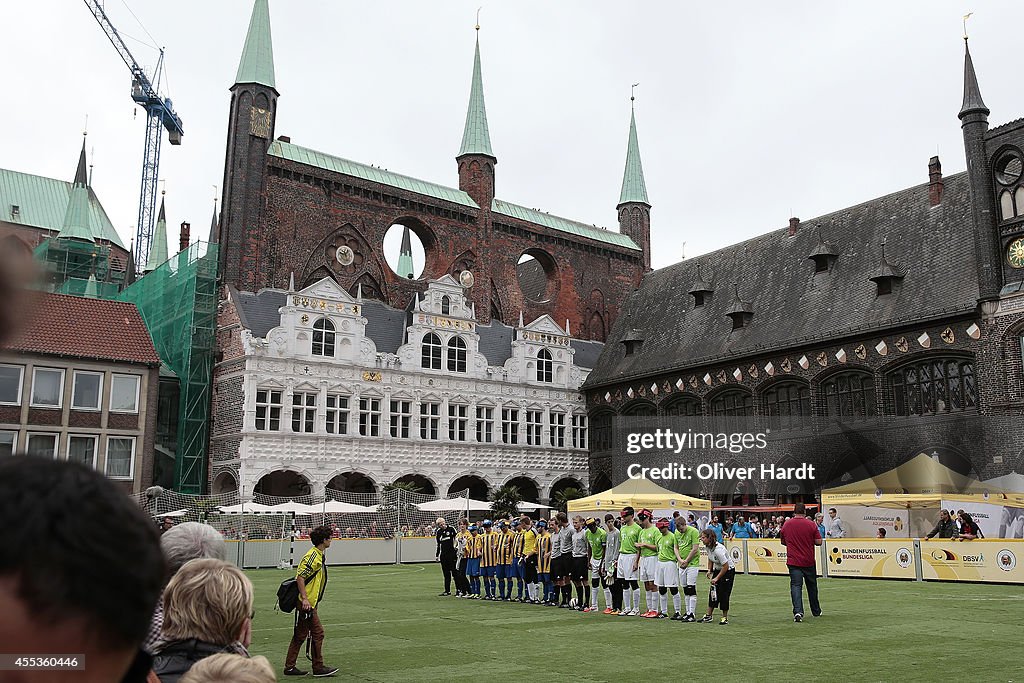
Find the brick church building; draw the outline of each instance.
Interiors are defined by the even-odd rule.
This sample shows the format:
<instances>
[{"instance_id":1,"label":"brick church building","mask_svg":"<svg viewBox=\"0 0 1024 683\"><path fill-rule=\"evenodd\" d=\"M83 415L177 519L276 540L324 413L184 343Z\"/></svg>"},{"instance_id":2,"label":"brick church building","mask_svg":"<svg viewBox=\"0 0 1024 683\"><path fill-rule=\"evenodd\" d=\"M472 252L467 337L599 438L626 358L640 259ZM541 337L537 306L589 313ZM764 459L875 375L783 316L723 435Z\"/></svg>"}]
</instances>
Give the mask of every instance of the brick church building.
<instances>
[{"instance_id":1,"label":"brick church building","mask_svg":"<svg viewBox=\"0 0 1024 683\"><path fill-rule=\"evenodd\" d=\"M635 418L667 424L714 424L729 417L773 432L790 446L773 454L783 461L816 460L823 470L819 485L850 479L850 472L877 474L923 451L965 474L985 478L1024 469L1020 422L1024 407L1024 118L991 128L969 50L965 52L964 93L959 115L968 170L944 178L937 156L928 162L927 182L808 220L791 219L787 226L647 274L638 290L628 297L598 361L584 385L591 427L591 485L598 490L625 477L618 427ZM719 501L751 505L755 498L785 500L786 491L741 485L727 490L706 485L702 491ZM749 465L727 453L722 459Z\"/></svg>"}]
</instances>

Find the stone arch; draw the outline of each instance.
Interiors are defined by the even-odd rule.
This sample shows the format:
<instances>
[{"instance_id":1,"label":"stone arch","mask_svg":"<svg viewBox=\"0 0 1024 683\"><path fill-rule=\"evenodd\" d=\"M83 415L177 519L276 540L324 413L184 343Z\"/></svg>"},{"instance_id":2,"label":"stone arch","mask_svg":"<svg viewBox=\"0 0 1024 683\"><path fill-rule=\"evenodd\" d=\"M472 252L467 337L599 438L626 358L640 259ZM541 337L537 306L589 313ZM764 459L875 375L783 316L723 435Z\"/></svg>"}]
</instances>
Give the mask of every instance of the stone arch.
<instances>
[{"instance_id":1,"label":"stone arch","mask_svg":"<svg viewBox=\"0 0 1024 683\"><path fill-rule=\"evenodd\" d=\"M519 489L522 501L534 503L539 503L539 498L540 486L536 479L531 475L523 472L507 476L501 486L513 485Z\"/></svg>"},{"instance_id":2,"label":"stone arch","mask_svg":"<svg viewBox=\"0 0 1024 683\"><path fill-rule=\"evenodd\" d=\"M447 495L453 495L462 491L469 489L470 498L477 500L487 500L490 490L490 485L486 478L481 474L477 472L468 472L455 476L447 488Z\"/></svg>"},{"instance_id":3,"label":"stone arch","mask_svg":"<svg viewBox=\"0 0 1024 683\"><path fill-rule=\"evenodd\" d=\"M577 477L573 475L560 475L554 480L548 488L548 503L552 505L557 493L567 488L577 488L586 496L588 492L587 486Z\"/></svg>"},{"instance_id":4,"label":"stone arch","mask_svg":"<svg viewBox=\"0 0 1024 683\"><path fill-rule=\"evenodd\" d=\"M657 407L653 402L645 399L635 399L624 405L620 413L625 416L650 417L657 415Z\"/></svg>"},{"instance_id":5,"label":"stone arch","mask_svg":"<svg viewBox=\"0 0 1024 683\"><path fill-rule=\"evenodd\" d=\"M211 487L211 494L216 495L233 492L238 490L238 480L234 473L229 471L222 471L214 477Z\"/></svg>"},{"instance_id":6,"label":"stone arch","mask_svg":"<svg viewBox=\"0 0 1024 683\"><path fill-rule=\"evenodd\" d=\"M602 471L597 473L594 477L591 487L592 491L598 493L612 488L612 481L608 474Z\"/></svg>"},{"instance_id":7,"label":"stone arch","mask_svg":"<svg viewBox=\"0 0 1024 683\"><path fill-rule=\"evenodd\" d=\"M379 281L368 272L364 272L354 281L349 290L349 294L354 297L360 294L362 297L381 301L386 303L385 293Z\"/></svg>"},{"instance_id":8,"label":"stone arch","mask_svg":"<svg viewBox=\"0 0 1024 683\"><path fill-rule=\"evenodd\" d=\"M606 330L604 318L600 312L594 311L590 316L587 327L587 331L590 339L602 342L606 341Z\"/></svg>"},{"instance_id":9,"label":"stone arch","mask_svg":"<svg viewBox=\"0 0 1024 683\"><path fill-rule=\"evenodd\" d=\"M478 258L472 249L461 252L453 261L448 271L457 281L462 271L467 270L477 275L476 271L478 267Z\"/></svg>"},{"instance_id":10,"label":"stone arch","mask_svg":"<svg viewBox=\"0 0 1024 683\"><path fill-rule=\"evenodd\" d=\"M328 235L316 246L310 250L309 255L296 277L297 281L308 282L312 273L322 267L333 273L335 280L354 295L356 289L355 284L361 276L367 273L382 296L387 293L382 285L386 280L384 273L386 266L382 265L378 251L366 240L358 228L349 223L345 223L336 230ZM351 251L350 262L344 263L338 260L340 247L346 247Z\"/></svg>"},{"instance_id":11,"label":"stone arch","mask_svg":"<svg viewBox=\"0 0 1024 683\"><path fill-rule=\"evenodd\" d=\"M410 471L401 474L395 477L391 482L396 484L403 483L412 483L419 487L418 493L431 496L437 495L438 487L433 479L419 472Z\"/></svg>"},{"instance_id":12,"label":"stone arch","mask_svg":"<svg viewBox=\"0 0 1024 683\"><path fill-rule=\"evenodd\" d=\"M344 471L333 474L328 478L326 487L334 490L353 493L364 493L377 494L379 489L377 483L369 473L363 470L354 469Z\"/></svg>"},{"instance_id":13,"label":"stone arch","mask_svg":"<svg viewBox=\"0 0 1024 683\"><path fill-rule=\"evenodd\" d=\"M307 473L296 469L284 468L278 468L261 475L256 481L254 488L254 493L278 497L294 497L311 494L313 485L313 478Z\"/></svg>"},{"instance_id":14,"label":"stone arch","mask_svg":"<svg viewBox=\"0 0 1024 683\"><path fill-rule=\"evenodd\" d=\"M329 278L336 281L336 277L334 273L329 270L326 266L320 266L307 276L304 280L300 288L304 289L320 281L325 278Z\"/></svg>"}]
</instances>

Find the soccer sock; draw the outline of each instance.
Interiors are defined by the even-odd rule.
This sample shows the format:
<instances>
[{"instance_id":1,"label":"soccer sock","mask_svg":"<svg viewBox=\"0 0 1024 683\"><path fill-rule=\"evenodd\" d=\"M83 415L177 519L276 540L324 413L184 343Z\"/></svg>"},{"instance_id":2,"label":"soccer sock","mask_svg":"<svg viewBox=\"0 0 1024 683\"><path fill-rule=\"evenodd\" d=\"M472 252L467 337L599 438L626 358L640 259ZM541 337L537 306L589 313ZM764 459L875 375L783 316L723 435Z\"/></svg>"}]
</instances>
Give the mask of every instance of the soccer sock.
<instances>
[{"instance_id":1,"label":"soccer sock","mask_svg":"<svg viewBox=\"0 0 1024 683\"><path fill-rule=\"evenodd\" d=\"M639 611L641 607L640 598L640 588L632 589L632 600L634 605L633 609Z\"/></svg>"},{"instance_id":2,"label":"soccer sock","mask_svg":"<svg viewBox=\"0 0 1024 683\"><path fill-rule=\"evenodd\" d=\"M678 592L673 595L674 612L679 613L681 609L681 597Z\"/></svg>"},{"instance_id":3,"label":"soccer sock","mask_svg":"<svg viewBox=\"0 0 1024 683\"><path fill-rule=\"evenodd\" d=\"M586 602L584 598L584 587L580 584L576 585L576 590L578 607L582 608L582 607L586 606Z\"/></svg>"},{"instance_id":4,"label":"soccer sock","mask_svg":"<svg viewBox=\"0 0 1024 683\"><path fill-rule=\"evenodd\" d=\"M563 604L568 604L571 599L572 592L570 583L562 586L562 600Z\"/></svg>"},{"instance_id":5,"label":"soccer sock","mask_svg":"<svg viewBox=\"0 0 1024 683\"><path fill-rule=\"evenodd\" d=\"M664 594L660 594L660 613L667 613L668 605L668 594L666 593Z\"/></svg>"},{"instance_id":6,"label":"soccer sock","mask_svg":"<svg viewBox=\"0 0 1024 683\"><path fill-rule=\"evenodd\" d=\"M688 613L695 614L697 605L697 598L695 594L687 596Z\"/></svg>"},{"instance_id":7,"label":"soccer sock","mask_svg":"<svg viewBox=\"0 0 1024 683\"><path fill-rule=\"evenodd\" d=\"M591 603L592 590L590 586L584 586L584 605L589 607Z\"/></svg>"},{"instance_id":8,"label":"soccer sock","mask_svg":"<svg viewBox=\"0 0 1024 683\"><path fill-rule=\"evenodd\" d=\"M524 582L522 578L517 578L516 581L517 597L521 599L523 597L524 587Z\"/></svg>"},{"instance_id":9,"label":"soccer sock","mask_svg":"<svg viewBox=\"0 0 1024 683\"><path fill-rule=\"evenodd\" d=\"M627 586L623 586L622 611L628 612L631 608L631 592Z\"/></svg>"},{"instance_id":10,"label":"soccer sock","mask_svg":"<svg viewBox=\"0 0 1024 683\"><path fill-rule=\"evenodd\" d=\"M603 592L604 592L605 601L606 605L606 609L612 608L613 603L611 590L608 588L604 588Z\"/></svg>"}]
</instances>

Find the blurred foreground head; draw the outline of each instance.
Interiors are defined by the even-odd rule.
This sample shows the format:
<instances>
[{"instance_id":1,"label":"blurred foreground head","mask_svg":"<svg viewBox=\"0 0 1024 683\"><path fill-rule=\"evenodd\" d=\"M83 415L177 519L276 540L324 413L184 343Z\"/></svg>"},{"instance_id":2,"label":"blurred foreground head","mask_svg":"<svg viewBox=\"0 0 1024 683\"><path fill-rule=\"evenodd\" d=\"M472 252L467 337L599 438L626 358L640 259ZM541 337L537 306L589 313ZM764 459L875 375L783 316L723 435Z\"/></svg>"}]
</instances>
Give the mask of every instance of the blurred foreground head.
<instances>
[{"instance_id":1,"label":"blurred foreground head","mask_svg":"<svg viewBox=\"0 0 1024 683\"><path fill-rule=\"evenodd\" d=\"M13 248L9 240L0 240L0 345L4 342L15 328L22 316L27 288L38 274L35 261L22 250Z\"/></svg>"}]
</instances>

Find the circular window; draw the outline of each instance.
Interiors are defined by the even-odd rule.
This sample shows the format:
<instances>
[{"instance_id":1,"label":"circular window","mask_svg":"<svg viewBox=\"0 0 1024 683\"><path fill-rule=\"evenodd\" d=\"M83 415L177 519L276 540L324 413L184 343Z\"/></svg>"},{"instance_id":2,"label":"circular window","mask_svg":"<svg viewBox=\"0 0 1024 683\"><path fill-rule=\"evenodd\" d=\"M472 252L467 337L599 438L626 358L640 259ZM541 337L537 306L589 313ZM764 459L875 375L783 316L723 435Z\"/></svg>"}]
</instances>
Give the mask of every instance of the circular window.
<instances>
[{"instance_id":1,"label":"circular window","mask_svg":"<svg viewBox=\"0 0 1024 683\"><path fill-rule=\"evenodd\" d=\"M546 303L553 299L557 289L557 269L553 258L544 251L537 249L529 249L520 256L516 266L516 275L519 286L525 298L533 303Z\"/></svg>"},{"instance_id":2,"label":"circular window","mask_svg":"<svg viewBox=\"0 0 1024 683\"><path fill-rule=\"evenodd\" d=\"M1008 153L1001 156L996 165L996 177L999 182L1004 185L1009 185L1014 183L1019 180L1024 170L1024 163L1019 156L1013 153Z\"/></svg>"},{"instance_id":3,"label":"circular window","mask_svg":"<svg viewBox=\"0 0 1024 683\"><path fill-rule=\"evenodd\" d=\"M392 271L401 277L407 279L416 279L420 277L423 271L425 260L425 250L422 242L413 227L397 222L390 226L385 234L383 245L385 260Z\"/></svg>"}]
</instances>

